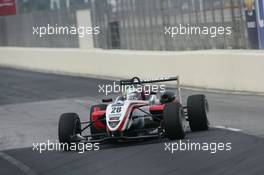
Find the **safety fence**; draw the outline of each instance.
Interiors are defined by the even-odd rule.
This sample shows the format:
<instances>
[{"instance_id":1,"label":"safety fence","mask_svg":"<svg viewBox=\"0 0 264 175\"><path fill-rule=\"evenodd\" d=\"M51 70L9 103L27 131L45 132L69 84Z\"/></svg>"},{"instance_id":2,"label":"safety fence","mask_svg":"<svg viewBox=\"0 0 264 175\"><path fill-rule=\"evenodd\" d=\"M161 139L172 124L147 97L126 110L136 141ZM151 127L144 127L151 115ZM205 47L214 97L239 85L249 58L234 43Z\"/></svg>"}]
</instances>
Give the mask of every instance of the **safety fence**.
<instances>
[{"instance_id":1,"label":"safety fence","mask_svg":"<svg viewBox=\"0 0 264 175\"><path fill-rule=\"evenodd\" d=\"M93 44L96 48L111 49L140 50L189 50L212 49L243 49L248 48L248 44L244 11L244 0L95 0L90 3L89 7L91 12L93 26L100 26L100 34L93 36ZM48 35L41 37L32 34L32 27L41 26L46 26L47 24L61 26L77 26L76 7L74 10L66 9L47 11L41 11L21 14L16 16L0 17L0 46L48 47L71 47L75 48L79 47L78 36L74 35ZM225 28L232 27L232 33L212 37L209 35L180 35L173 37L166 35L165 28L174 27L180 25L200 27L216 28L221 27Z\"/></svg>"},{"instance_id":2,"label":"safety fence","mask_svg":"<svg viewBox=\"0 0 264 175\"><path fill-rule=\"evenodd\" d=\"M245 25L244 4L244 0L159 0L110 0L106 1L95 1L92 5L93 19L94 25L100 26L103 29L101 35L97 36L95 42L96 47L101 48L139 50L185 50L208 49L236 49L247 48L246 31ZM232 34L213 37L206 35L183 35L172 38L171 36L165 35L165 27L174 26L178 26L180 25L188 25L198 27L232 27Z\"/></svg>"},{"instance_id":3,"label":"safety fence","mask_svg":"<svg viewBox=\"0 0 264 175\"><path fill-rule=\"evenodd\" d=\"M48 25L55 26L75 26L77 22L76 19L76 15L75 11L68 10L64 10L56 11L44 11L28 13L23 14L15 16L0 17L0 46L8 46L31 47L55 47L59 48L72 47L79 47L78 38L76 35L69 35L65 34L57 35L46 35L42 37L34 33L33 27L36 28L44 27Z\"/></svg>"}]
</instances>

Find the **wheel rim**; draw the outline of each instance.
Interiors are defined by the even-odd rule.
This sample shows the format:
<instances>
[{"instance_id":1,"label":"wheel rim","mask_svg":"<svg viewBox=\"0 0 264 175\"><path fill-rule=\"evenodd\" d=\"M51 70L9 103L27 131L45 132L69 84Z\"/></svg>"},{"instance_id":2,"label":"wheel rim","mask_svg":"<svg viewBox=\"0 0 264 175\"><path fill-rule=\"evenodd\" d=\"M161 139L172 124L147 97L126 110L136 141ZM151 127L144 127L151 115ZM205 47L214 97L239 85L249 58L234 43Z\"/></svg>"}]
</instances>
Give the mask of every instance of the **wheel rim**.
<instances>
[{"instance_id":1,"label":"wheel rim","mask_svg":"<svg viewBox=\"0 0 264 175\"><path fill-rule=\"evenodd\" d=\"M211 125L210 124L208 119L209 111L209 105L207 99L205 99L205 106L204 104L205 108L206 118L207 126Z\"/></svg>"},{"instance_id":2,"label":"wheel rim","mask_svg":"<svg viewBox=\"0 0 264 175\"><path fill-rule=\"evenodd\" d=\"M81 134L80 121L78 118L77 120L75 120L73 131L73 135L80 134Z\"/></svg>"},{"instance_id":3,"label":"wheel rim","mask_svg":"<svg viewBox=\"0 0 264 175\"><path fill-rule=\"evenodd\" d=\"M187 130L187 123L183 109L181 109L180 111L179 109L179 114L181 117L180 116L180 121L182 128L184 132Z\"/></svg>"}]
</instances>

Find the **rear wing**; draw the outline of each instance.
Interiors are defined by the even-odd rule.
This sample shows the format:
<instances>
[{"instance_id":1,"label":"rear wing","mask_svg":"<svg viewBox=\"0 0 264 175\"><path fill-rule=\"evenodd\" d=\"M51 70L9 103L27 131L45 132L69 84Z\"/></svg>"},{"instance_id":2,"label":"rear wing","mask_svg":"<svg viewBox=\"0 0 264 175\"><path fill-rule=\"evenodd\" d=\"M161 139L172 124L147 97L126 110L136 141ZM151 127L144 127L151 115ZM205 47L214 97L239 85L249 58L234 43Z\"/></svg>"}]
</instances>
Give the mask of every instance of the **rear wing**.
<instances>
[{"instance_id":1,"label":"rear wing","mask_svg":"<svg viewBox=\"0 0 264 175\"><path fill-rule=\"evenodd\" d=\"M174 77L164 78L152 80L140 80L140 78L136 77L134 77L131 79L120 80L120 86L131 85L142 85L151 83L155 83L168 82L175 81L177 82L176 86L177 92L178 90L177 96L181 104L182 104L181 91L180 85L180 81L179 76Z\"/></svg>"}]
</instances>

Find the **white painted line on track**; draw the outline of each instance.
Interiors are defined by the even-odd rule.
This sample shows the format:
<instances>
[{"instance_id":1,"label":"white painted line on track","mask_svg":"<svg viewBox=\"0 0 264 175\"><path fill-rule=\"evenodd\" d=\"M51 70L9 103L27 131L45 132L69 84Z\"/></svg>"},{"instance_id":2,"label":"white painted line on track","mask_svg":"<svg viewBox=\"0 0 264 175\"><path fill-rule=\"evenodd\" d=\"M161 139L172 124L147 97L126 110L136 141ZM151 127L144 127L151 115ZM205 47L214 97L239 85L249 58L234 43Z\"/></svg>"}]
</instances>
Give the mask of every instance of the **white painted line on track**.
<instances>
[{"instance_id":1,"label":"white painted line on track","mask_svg":"<svg viewBox=\"0 0 264 175\"><path fill-rule=\"evenodd\" d=\"M243 129L231 128L233 127L219 126L213 126L213 128L217 128L224 129L237 132L241 132L242 130Z\"/></svg>"},{"instance_id":2,"label":"white painted line on track","mask_svg":"<svg viewBox=\"0 0 264 175\"><path fill-rule=\"evenodd\" d=\"M2 152L0 152L0 157L4 159L15 166L19 169L24 173L27 175L37 175L31 168L21 162L7 154Z\"/></svg>"}]
</instances>

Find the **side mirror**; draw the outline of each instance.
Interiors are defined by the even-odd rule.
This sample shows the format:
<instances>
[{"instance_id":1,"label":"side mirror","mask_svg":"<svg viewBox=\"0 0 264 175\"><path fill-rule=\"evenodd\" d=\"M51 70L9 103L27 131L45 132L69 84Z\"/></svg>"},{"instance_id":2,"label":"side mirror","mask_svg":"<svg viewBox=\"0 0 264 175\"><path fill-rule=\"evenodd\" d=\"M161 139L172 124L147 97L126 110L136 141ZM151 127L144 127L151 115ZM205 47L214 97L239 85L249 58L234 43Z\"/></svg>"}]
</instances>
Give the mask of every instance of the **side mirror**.
<instances>
[{"instance_id":1,"label":"side mirror","mask_svg":"<svg viewBox=\"0 0 264 175\"><path fill-rule=\"evenodd\" d=\"M113 101L113 99L111 98L107 99L102 99L102 102L105 103L109 103Z\"/></svg>"}]
</instances>

